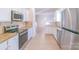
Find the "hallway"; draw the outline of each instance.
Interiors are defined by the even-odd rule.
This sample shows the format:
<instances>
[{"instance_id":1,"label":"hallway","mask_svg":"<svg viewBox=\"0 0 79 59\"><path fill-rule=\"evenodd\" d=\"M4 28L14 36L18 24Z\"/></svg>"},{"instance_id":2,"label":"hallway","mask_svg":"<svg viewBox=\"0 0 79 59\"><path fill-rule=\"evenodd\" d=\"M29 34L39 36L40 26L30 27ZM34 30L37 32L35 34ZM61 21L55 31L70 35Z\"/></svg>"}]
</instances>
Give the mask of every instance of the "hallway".
<instances>
[{"instance_id":1,"label":"hallway","mask_svg":"<svg viewBox=\"0 0 79 59\"><path fill-rule=\"evenodd\" d=\"M60 50L60 49L54 37L52 36L54 35L48 34L47 35L41 27L39 31L38 29L38 32L35 37L30 40L28 44L24 44L24 48L22 49L27 50Z\"/></svg>"}]
</instances>

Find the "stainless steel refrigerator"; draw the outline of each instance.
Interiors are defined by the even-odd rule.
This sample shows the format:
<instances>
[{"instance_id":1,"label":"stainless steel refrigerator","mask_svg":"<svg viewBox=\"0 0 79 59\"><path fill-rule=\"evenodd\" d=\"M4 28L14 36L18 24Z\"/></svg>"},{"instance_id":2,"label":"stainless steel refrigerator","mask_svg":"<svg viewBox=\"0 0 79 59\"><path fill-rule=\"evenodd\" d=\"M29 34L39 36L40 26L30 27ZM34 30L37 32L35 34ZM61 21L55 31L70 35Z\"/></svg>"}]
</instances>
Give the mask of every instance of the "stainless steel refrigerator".
<instances>
[{"instance_id":1,"label":"stainless steel refrigerator","mask_svg":"<svg viewBox=\"0 0 79 59\"><path fill-rule=\"evenodd\" d=\"M61 21L62 19L61 25L62 31L61 32L61 36L60 45L62 49L71 50L71 49L74 50L78 50L79 48L79 9L77 8L68 8L64 9L61 13L62 18Z\"/></svg>"}]
</instances>

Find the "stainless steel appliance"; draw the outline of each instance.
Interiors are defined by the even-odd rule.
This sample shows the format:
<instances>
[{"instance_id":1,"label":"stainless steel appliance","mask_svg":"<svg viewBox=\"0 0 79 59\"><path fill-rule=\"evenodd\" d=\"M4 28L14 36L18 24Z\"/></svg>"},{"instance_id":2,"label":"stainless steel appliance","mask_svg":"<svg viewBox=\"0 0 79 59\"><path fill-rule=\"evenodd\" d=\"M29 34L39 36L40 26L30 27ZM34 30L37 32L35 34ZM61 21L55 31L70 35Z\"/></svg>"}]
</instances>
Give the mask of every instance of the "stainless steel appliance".
<instances>
[{"instance_id":1,"label":"stainless steel appliance","mask_svg":"<svg viewBox=\"0 0 79 59\"><path fill-rule=\"evenodd\" d=\"M22 21L23 19L23 14L17 11L13 10L11 12L11 20L14 21Z\"/></svg>"},{"instance_id":2,"label":"stainless steel appliance","mask_svg":"<svg viewBox=\"0 0 79 59\"><path fill-rule=\"evenodd\" d=\"M27 29L23 30L25 29L21 29L22 31L20 33L20 28L19 30L17 25L8 25L10 26L5 26L4 28L6 33L7 32L12 32L10 33L15 32L17 32L19 36L19 50L21 48L28 39L28 30Z\"/></svg>"},{"instance_id":3,"label":"stainless steel appliance","mask_svg":"<svg viewBox=\"0 0 79 59\"><path fill-rule=\"evenodd\" d=\"M9 26L4 26L4 32L18 32L18 26L16 25L7 25Z\"/></svg>"},{"instance_id":4,"label":"stainless steel appliance","mask_svg":"<svg viewBox=\"0 0 79 59\"><path fill-rule=\"evenodd\" d=\"M60 46L61 40L61 36L62 30L58 28L57 31L57 41Z\"/></svg>"},{"instance_id":5,"label":"stainless steel appliance","mask_svg":"<svg viewBox=\"0 0 79 59\"><path fill-rule=\"evenodd\" d=\"M24 31L19 33L19 49L21 49L21 48L28 39L28 30L24 30Z\"/></svg>"},{"instance_id":6,"label":"stainless steel appliance","mask_svg":"<svg viewBox=\"0 0 79 59\"><path fill-rule=\"evenodd\" d=\"M62 14L62 34L61 37L62 35L61 40L60 46L61 44L62 49L79 49L79 9L77 8L66 8L68 9L64 9L61 14Z\"/></svg>"}]
</instances>

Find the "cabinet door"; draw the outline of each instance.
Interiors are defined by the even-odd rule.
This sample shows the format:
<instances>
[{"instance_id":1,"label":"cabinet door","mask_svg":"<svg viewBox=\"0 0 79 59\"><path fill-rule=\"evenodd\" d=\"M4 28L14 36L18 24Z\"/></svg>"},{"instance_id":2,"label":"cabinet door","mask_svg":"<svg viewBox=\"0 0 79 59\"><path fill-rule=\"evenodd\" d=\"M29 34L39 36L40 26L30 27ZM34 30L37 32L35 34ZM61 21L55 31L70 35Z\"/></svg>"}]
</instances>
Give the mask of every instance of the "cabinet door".
<instances>
[{"instance_id":1,"label":"cabinet door","mask_svg":"<svg viewBox=\"0 0 79 59\"><path fill-rule=\"evenodd\" d=\"M32 38L32 29L31 27L28 31L28 40Z\"/></svg>"},{"instance_id":2,"label":"cabinet door","mask_svg":"<svg viewBox=\"0 0 79 59\"><path fill-rule=\"evenodd\" d=\"M7 48L7 41L0 43L0 50L6 50Z\"/></svg>"},{"instance_id":3,"label":"cabinet door","mask_svg":"<svg viewBox=\"0 0 79 59\"><path fill-rule=\"evenodd\" d=\"M8 50L17 50L19 47L18 35L16 36L15 36L8 40Z\"/></svg>"},{"instance_id":4,"label":"cabinet door","mask_svg":"<svg viewBox=\"0 0 79 59\"><path fill-rule=\"evenodd\" d=\"M11 12L10 8L0 8L0 22L9 21L11 21Z\"/></svg>"},{"instance_id":5,"label":"cabinet door","mask_svg":"<svg viewBox=\"0 0 79 59\"><path fill-rule=\"evenodd\" d=\"M19 48L21 48L28 39L28 34L27 30L22 33L21 34L19 40Z\"/></svg>"}]
</instances>

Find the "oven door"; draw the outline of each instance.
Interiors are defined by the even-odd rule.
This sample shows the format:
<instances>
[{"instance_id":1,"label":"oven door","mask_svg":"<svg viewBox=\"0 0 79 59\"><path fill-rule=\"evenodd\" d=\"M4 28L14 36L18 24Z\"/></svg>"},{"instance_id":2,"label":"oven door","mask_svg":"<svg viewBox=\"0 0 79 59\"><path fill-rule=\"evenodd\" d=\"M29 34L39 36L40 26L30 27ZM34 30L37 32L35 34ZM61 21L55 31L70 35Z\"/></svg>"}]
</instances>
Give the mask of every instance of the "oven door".
<instances>
[{"instance_id":1,"label":"oven door","mask_svg":"<svg viewBox=\"0 0 79 59\"><path fill-rule=\"evenodd\" d=\"M25 32L20 33L19 44L19 48L21 48L28 39L28 31L23 31Z\"/></svg>"}]
</instances>

